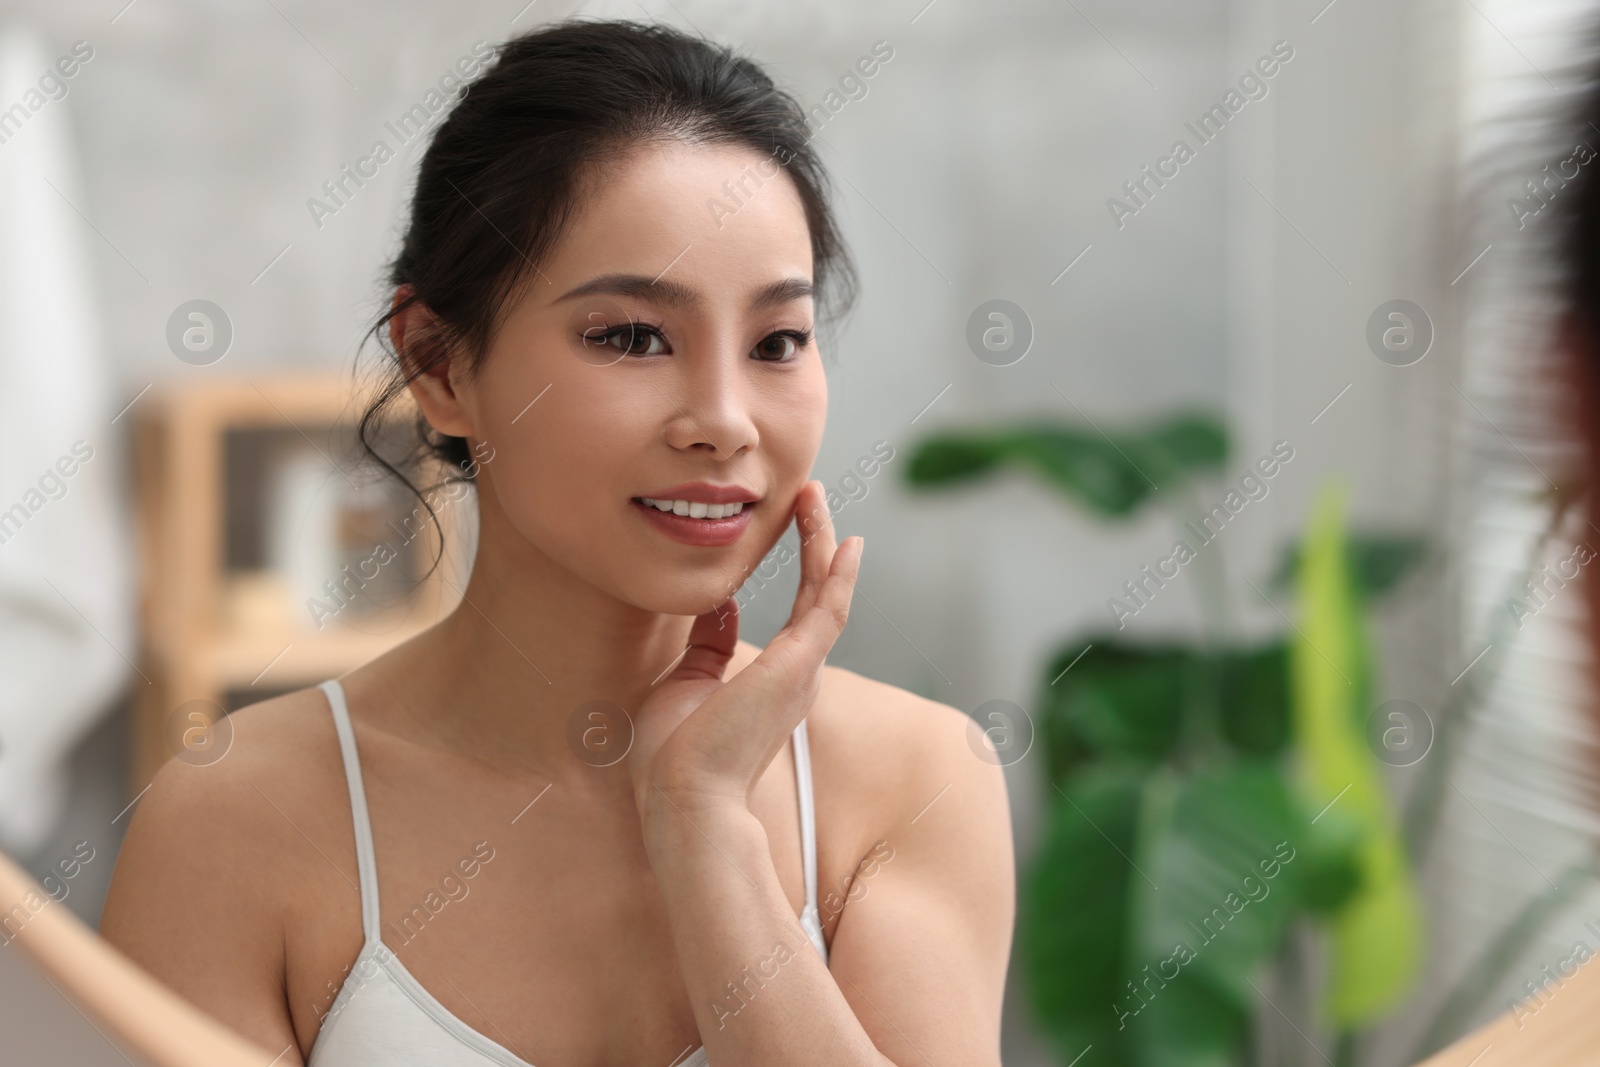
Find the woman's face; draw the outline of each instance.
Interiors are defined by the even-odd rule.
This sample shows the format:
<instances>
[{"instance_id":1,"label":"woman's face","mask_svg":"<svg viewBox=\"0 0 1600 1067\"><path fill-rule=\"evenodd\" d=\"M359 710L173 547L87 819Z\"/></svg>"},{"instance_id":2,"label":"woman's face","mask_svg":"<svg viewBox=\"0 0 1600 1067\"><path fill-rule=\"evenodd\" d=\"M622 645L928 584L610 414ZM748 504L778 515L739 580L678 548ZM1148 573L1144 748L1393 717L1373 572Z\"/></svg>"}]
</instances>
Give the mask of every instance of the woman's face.
<instances>
[{"instance_id":1,"label":"woman's face","mask_svg":"<svg viewBox=\"0 0 1600 1067\"><path fill-rule=\"evenodd\" d=\"M826 383L813 331L811 238L799 195L776 163L749 149L671 144L638 150L585 194L558 247L508 314L479 370L467 376L452 367L456 411L438 413L435 428L469 438L482 462L478 474L484 517L479 552L539 553L598 589L644 609L675 614L701 614L729 598L786 529L820 443L826 416Z\"/></svg>"}]
</instances>

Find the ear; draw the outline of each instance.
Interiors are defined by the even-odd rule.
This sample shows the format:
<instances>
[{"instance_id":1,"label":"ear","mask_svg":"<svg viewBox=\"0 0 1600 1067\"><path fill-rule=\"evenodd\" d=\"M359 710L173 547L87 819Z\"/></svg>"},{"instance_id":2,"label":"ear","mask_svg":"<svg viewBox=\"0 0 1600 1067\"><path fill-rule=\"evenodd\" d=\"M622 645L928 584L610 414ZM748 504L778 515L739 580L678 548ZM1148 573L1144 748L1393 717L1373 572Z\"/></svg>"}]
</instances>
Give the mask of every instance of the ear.
<instances>
[{"instance_id":1,"label":"ear","mask_svg":"<svg viewBox=\"0 0 1600 1067\"><path fill-rule=\"evenodd\" d=\"M453 353L438 359L409 382L408 389L430 426L440 433L458 437L475 437L473 419L458 389L457 361ZM441 325L432 310L422 303L415 303L392 316L389 322L390 341L408 378L420 362L429 357L427 341L441 330ZM391 307L397 306L414 293L410 285L397 288Z\"/></svg>"}]
</instances>

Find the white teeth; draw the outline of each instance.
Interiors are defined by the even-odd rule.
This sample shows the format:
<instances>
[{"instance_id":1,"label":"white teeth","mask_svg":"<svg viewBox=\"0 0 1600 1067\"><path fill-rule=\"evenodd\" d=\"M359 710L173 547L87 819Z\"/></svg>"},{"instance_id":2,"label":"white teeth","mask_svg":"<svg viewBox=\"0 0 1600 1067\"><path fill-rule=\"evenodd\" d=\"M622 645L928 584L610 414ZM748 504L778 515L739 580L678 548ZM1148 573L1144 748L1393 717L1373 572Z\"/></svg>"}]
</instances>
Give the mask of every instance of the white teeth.
<instances>
[{"instance_id":1,"label":"white teeth","mask_svg":"<svg viewBox=\"0 0 1600 1067\"><path fill-rule=\"evenodd\" d=\"M694 518L718 519L739 514L744 506L743 501L725 504L709 504L702 502L683 500L658 500L651 498L639 498L647 506L652 506L661 511Z\"/></svg>"}]
</instances>

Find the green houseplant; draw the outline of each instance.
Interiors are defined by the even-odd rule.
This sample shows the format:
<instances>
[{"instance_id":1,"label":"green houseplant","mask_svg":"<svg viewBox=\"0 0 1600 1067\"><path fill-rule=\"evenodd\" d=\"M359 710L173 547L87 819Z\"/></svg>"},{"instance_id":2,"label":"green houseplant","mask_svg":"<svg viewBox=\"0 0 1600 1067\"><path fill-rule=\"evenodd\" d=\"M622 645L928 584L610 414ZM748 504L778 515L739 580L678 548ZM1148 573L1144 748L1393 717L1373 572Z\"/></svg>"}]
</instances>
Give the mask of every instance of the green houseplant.
<instances>
[{"instance_id":1,"label":"green houseplant","mask_svg":"<svg viewBox=\"0 0 1600 1067\"><path fill-rule=\"evenodd\" d=\"M1366 732L1373 685L1364 614L1367 600L1393 589L1422 552L1414 538L1351 537L1344 526L1342 489L1330 484L1319 495L1302 543L1286 547L1273 586L1295 592L1299 622L1274 639L1249 645L1212 632L1190 641L1138 642L1111 631L1075 636L1044 665L1035 713L1047 798L1043 837L1020 886L1019 954L1036 1015L1065 1063L1200 1067L1258 1061L1256 1015L1280 1009L1259 985L1265 969L1304 970L1286 935L1297 922L1315 921L1327 948L1323 975L1284 974L1292 990L1322 989L1320 1004L1304 1013L1343 1037L1336 1055L1347 1063L1354 1054L1350 1037L1404 997L1421 958L1420 923L1405 849ZM1222 424L1205 414L1183 413L1122 433L1043 422L999 429L938 435L919 443L905 471L910 486L930 490L970 483L1012 466L1033 472L1070 500L1109 520L1121 519L1221 468L1229 451ZM1227 619L1220 560L1208 557L1194 578L1215 619Z\"/></svg>"}]
</instances>

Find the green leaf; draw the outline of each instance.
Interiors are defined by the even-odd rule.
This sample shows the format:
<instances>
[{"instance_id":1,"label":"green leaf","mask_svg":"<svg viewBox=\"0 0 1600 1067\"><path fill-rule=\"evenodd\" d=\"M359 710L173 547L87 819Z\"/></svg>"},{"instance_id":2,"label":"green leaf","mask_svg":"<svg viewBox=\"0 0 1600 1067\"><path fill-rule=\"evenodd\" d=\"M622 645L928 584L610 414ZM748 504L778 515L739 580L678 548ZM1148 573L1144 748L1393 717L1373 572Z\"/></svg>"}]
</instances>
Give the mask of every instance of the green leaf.
<instances>
[{"instance_id":1,"label":"green leaf","mask_svg":"<svg viewBox=\"0 0 1600 1067\"><path fill-rule=\"evenodd\" d=\"M1365 841L1365 828L1362 822L1335 807L1329 809L1310 827L1302 858L1303 901L1306 910L1326 916L1337 912L1351 902L1361 888L1363 877L1363 848Z\"/></svg>"},{"instance_id":2,"label":"green leaf","mask_svg":"<svg viewBox=\"0 0 1600 1067\"><path fill-rule=\"evenodd\" d=\"M1191 776L1113 761L1093 765L1054 791L1046 835L1024 879L1022 951L1035 1010L1067 1061L1093 1044L1096 1063L1137 1067L1219 1067L1235 1063L1258 1003L1252 986L1263 963L1275 953L1305 889L1298 855L1308 836L1308 820L1274 762L1244 759Z\"/></svg>"},{"instance_id":3,"label":"green leaf","mask_svg":"<svg viewBox=\"0 0 1600 1067\"><path fill-rule=\"evenodd\" d=\"M1050 666L1047 677L1056 681L1042 687L1038 727L1046 757L1050 781L1063 782L1070 771L1086 759L1096 756L1130 757L1148 762L1164 758L1174 751L1194 689L1194 659L1186 647L1175 645L1131 645L1099 634L1085 645L1079 642L1062 649Z\"/></svg>"},{"instance_id":4,"label":"green leaf","mask_svg":"<svg viewBox=\"0 0 1600 1067\"><path fill-rule=\"evenodd\" d=\"M1385 596L1428 558L1429 542L1423 537L1401 534L1352 532L1348 535L1347 548L1352 577L1365 600L1375 600ZM1302 546L1295 541L1283 546L1277 568L1268 585L1276 592L1287 591L1300 565Z\"/></svg>"},{"instance_id":5,"label":"green leaf","mask_svg":"<svg viewBox=\"0 0 1600 1067\"><path fill-rule=\"evenodd\" d=\"M1120 516L1129 514L1157 487L1134 461L1112 441L1091 432L1063 428L1040 427L1013 431L1003 436L1000 440L1006 459L1031 468L1058 489L1105 515Z\"/></svg>"},{"instance_id":6,"label":"green leaf","mask_svg":"<svg viewBox=\"0 0 1600 1067\"><path fill-rule=\"evenodd\" d=\"M1208 414L1180 413L1138 430L1104 434L1094 427L1048 422L933 436L918 444L906 468L907 483L916 488L932 489L970 482L1010 464L1031 471L1072 500L1106 517L1128 516L1155 493L1177 487L1198 472L1218 468L1226 457L1228 437L1221 422Z\"/></svg>"},{"instance_id":7,"label":"green leaf","mask_svg":"<svg viewBox=\"0 0 1600 1067\"><path fill-rule=\"evenodd\" d=\"M973 480L997 467L1005 457L1005 448L994 438L977 435L947 435L926 440L918 446L908 465L907 481L915 487L939 487Z\"/></svg>"},{"instance_id":8,"label":"green leaf","mask_svg":"<svg viewBox=\"0 0 1600 1067\"><path fill-rule=\"evenodd\" d=\"M1049 664L1039 703L1038 727L1051 781L1062 781L1073 768L1096 756L1125 757L1148 761L1174 760L1197 737L1208 736L1243 755L1270 755L1283 751L1289 735L1288 645L1283 641L1237 649L1197 650L1181 644L1131 643L1102 633L1063 647Z\"/></svg>"},{"instance_id":9,"label":"green leaf","mask_svg":"<svg viewBox=\"0 0 1600 1067\"><path fill-rule=\"evenodd\" d=\"M1289 645L1281 640L1257 648L1217 654L1221 675L1221 727L1226 740L1244 754L1269 755L1283 751L1289 736Z\"/></svg>"},{"instance_id":10,"label":"green leaf","mask_svg":"<svg viewBox=\"0 0 1600 1067\"><path fill-rule=\"evenodd\" d=\"M1181 413L1151 426L1144 436L1153 448L1172 458L1176 466L1198 470L1220 468L1226 459L1228 451L1228 437L1223 424L1214 415L1194 413Z\"/></svg>"},{"instance_id":11,"label":"green leaf","mask_svg":"<svg viewBox=\"0 0 1600 1067\"><path fill-rule=\"evenodd\" d=\"M1407 992L1421 959L1421 911L1397 831L1394 811L1381 781L1380 766L1367 747L1362 724L1370 690L1370 669L1360 590L1352 573L1344 526L1345 490L1330 484L1318 494L1300 558L1298 580L1300 622L1291 651L1295 735L1307 801L1325 814L1334 808L1359 827L1361 887L1330 919L1330 968L1326 1010L1337 1027L1349 1028L1382 1014Z\"/></svg>"},{"instance_id":12,"label":"green leaf","mask_svg":"<svg viewBox=\"0 0 1600 1067\"><path fill-rule=\"evenodd\" d=\"M1182 968L1183 980L1204 981L1243 1015L1253 1014L1256 999L1249 983L1257 966L1274 952L1288 920L1297 907L1302 883L1294 863L1306 839L1306 823L1294 795L1275 765L1251 759L1204 772L1175 786L1170 823L1148 849L1150 878L1161 890L1146 895L1141 936L1146 952L1170 951L1176 943L1188 944L1196 958Z\"/></svg>"},{"instance_id":13,"label":"green leaf","mask_svg":"<svg viewBox=\"0 0 1600 1067\"><path fill-rule=\"evenodd\" d=\"M1128 1049L1112 1008L1113 990L1121 986L1129 920L1127 884L1134 874L1125 854L1132 849L1146 774L1138 768L1107 766L1077 777L1065 790L1053 789L1042 839L1022 882L1019 909L1024 934L1020 939L1020 955L1034 1012L1043 1031L1051 1037L1067 1062L1089 1045L1095 1045L1097 1064L1128 1064Z\"/></svg>"}]
</instances>

